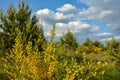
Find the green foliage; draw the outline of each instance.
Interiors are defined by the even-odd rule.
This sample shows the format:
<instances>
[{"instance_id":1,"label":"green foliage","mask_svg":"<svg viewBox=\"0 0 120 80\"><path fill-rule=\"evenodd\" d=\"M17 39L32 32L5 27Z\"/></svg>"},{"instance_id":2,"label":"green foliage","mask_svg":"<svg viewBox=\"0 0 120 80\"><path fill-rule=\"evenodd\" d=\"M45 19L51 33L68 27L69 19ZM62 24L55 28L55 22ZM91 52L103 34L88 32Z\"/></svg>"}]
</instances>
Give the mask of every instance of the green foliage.
<instances>
[{"instance_id":1,"label":"green foliage","mask_svg":"<svg viewBox=\"0 0 120 80\"><path fill-rule=\"evenodd\" d=\"M69 55L58 54L63 57L56 57L59 55L55 52L57 52L57 49L54 47L53 40L55 36L55 24L52 26L54 26L52 30L51 31L51 41L47 43L47 47L46 48L43 52L43 54L39 54L42 53L38 50L38 46L36 44L33 48L32 46L32 42L28 42L26 45L23 42L22 36L23 38L23 36L19 29L16 30L18 33L17 37L15 39L15 44L11 50L10 49L10 54L6 54L6 56L7 57L3 58L4 62L4 73L7 74L7 75L9 79L20 80L22 79L27 80L27 79L34 80L42 80L46 79L50 80L57 79L67 80L82 79L86 80L89 79L94 78L96 79L101 77L98 77L104 75L105 70L101 70L101 68L105 66L105 64L100 62L98 62L88 61L85 56L86 55L83 55L83 59L81 62L77 62L74 56ZM76 53L73 55L77 55L79 53ZM25 47L23 46L25 45ZM66 55L66 59L65 56ZM63 59L60 59L61 58ZM63 75L60 75L61 74Z\"/></svg>"},{"instance_id":2,"label":"green foliage","mask_svg":"<svg viewBox=\"0 0 120 80\"><path fill-rule=\"evenodd\" d=\"M78 43L72 32L69 30L64 34L60 37L60 41L56 42L54 42L56 27L55 22L53 25L53 29L51 29L50 34L51 34L50 41L46 41L46 40L43 33L43 29L41 24L38 24L38 20L35 14L32 18L30 18L31 10L29 10L29 6L28 4L24 4L24 0L18 4L18 9L16 9L11 5L8 9L6 14L5 15L2 11L0 14L0 29L3 29L0 31L0 78L2 78L2 80L118 80L120 79L119 74L120 76L119 70L120 72L120 42L119 42L114 39L108 42L105 50L104 47L102 43L96 40L97 41L93 41L89 39L88 39L82 44L78 44ZM1 54L2 53L4 53L4 58Z\"/></svg>"},{"instance_id":3,"label":"green foliage","mask_svg":"<svg viewBox=\"0 0 120 80\"><path fill-rule=\"evenodd\" d=\"M86 52L88 54L89 53L93 53L98 54L99 53L103 53L104 48L102 43L98 41L97 40L93 41L89 39L86 39L86 40L83 44L78 46L76 50L82 53L82 52Z\"/></svg>"},{"instance_id":4,"label":"green foliage","mask_svg":"<svg viewBox=\"0 0 120 80\"><path fill-rule=\"evenodd\" d=\"M41 24L37 24L38 21L36 16L34 15L31 20L30 16L31 18L31 10L29 9L29 5L24 3L24 0L22 1L20 1L18 5L18 9L17 9L12 5L10 5L6 13L3 13L1 10L0 19L1 20L0 29L3 31L0 31L0 49L1 53L7 52L8 48L9 50L15 42L15 39L17 34L16 29L19 29L22 33L23 44L27 44L30 40L33 44L32 45L34 46L38 40L38 39L42 39L38 41L41 41L39 45L39 49L41 52L42 48L42 43L46 41L44 36L42 26Z\"/></svg>"},{"instance_id":5,"label":"green foliage","mask_svg":"<svg viewBox=\"0 0 120 80\"><path fill-rule=\"evenodd\" d=\"M88 46L92 46L93 43L89 38L87 39L86 40L83 44L83 45Z\"/></svg>"},{"instance_id":6,"label":"green foliage","mask_svg":"<svg viewBox=\"0 0 120 80\"><path fill-rule=\"evenodd\" d=\"M119 71L120 73L120 42L117 41L113 38L111 41L107 42L107 46L106 47L109 53L110 57L111 60L115 62L116 67Z\"/></svg>"},{"instance_id":7,"label":"green foliage","mask_svg":"<svg viewBox=\"0 0 120 80\"><path fill-rule=\"evenodd\" d=\"M62 44L72 49L75 49L77 47L78 43L72 32L69 30L64 34L62 34L64 35L60 37L60 40L61 44Z\"/></svg>"},{"instance_id":8,"label":"green foliage","mask_svg":"<svg viewBox=\"0 0 120 80\"><path fill-rule=\"evenodd\" d=\"M52 77L54 73L56 68L57 62L56 58L54 54L53 42L48 43L46 48L44 52L43 51L44 55L42 57L41 55L37 45L36 44L33 48L32 43L33 42L28 42L24 48L24 46L22 38L23 37L22 32L21 33L18 29L17 32L18 30L18 34L16 38L15 39L15 44L11 50L10 49L10 54L6 54L6 56L7 57L3 58L4 64L4 72L8 77L9 79L18 80L41 80L48 79L50 80L55 78L53 77ZM53 32L54 34L54 29L52 30ZM54 39L54 35L50 35L53 36Z\"/></svg>"},{"instance_id":9,"label":"green foliage","mask_svg":"<svg viewBox=\"0 0 120 80\"><path fill-rule=\"evenodd\" d=\"M93 47L103 48L103 44L97 40L93 41L89 39L85 39L87 40L82 44L85 46L92 47L95 46Z\"/></svg>"}]
</instances>

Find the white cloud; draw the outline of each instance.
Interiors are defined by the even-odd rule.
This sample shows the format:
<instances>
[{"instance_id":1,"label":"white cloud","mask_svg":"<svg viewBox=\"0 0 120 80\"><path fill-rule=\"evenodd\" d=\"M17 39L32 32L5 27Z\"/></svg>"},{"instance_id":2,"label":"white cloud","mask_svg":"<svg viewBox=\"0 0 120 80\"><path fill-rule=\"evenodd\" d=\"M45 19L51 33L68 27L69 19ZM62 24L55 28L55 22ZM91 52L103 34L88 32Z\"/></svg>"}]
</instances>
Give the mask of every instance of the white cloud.
<instances>
[{"instance_id":1,"label":"white cloud","mask_svg":"<svg viewBox=\"0 0 120 80\"><path fill-rule=\"evenodd\" d=\"M90 30L93 32L95 32L99 30L101 28L97 27L99 26L93 25L94 27Z\"/></svg>"},{"instance_id":2,"label":"white cloud","mask_svg":"<svg viewBox=\"0 0 120 80\"><path fill-rule=\"evenodd\" d=\"M40 10L34 13L39 19L39 22L42 23L43 27L44 27L45 33L46 36L50 36L49 32L52 27L52 25L55 21L57 26L57 23L60 23L64 25L65 24L69 23L71 18L75 16L72 14L66 14L59 12L55 12L48 9L43 9L41 10ZM63 33L58 30L59 31L55 33L57 34L55 35L60 36L61 33ZM66 26L68 26L67 24ZM64 29L65 29L65 28L64 27ZM67 28L66 27L66 29L67 29ZM58 32L59 32L59 33L58 34Z\"/></svg>"},{"instance_id":3,"label":"white cloud","mask_svg":"<svg viewBox=\"0 0 120 80\"><path fill-rule=\"evenodd\" d=\"M104 20L105 17L110 15L114 13L113 12L109 10L104 10L102 11L101 11L98 17L100 19L101 18L102 19L103 18Z\"/></svg>"},{"instance_id":4,"label":"white cloud","mask_svg":"<svg viewBox=\"0 0 120 80\"><path fill-rule=\"evenodd\" d=\"M106 7L105 3L106 4L111 3L110 0L107 1L103 0L100 1L96 0L81 0L85 3L89 5L89 8L87 9L83 9L82 11L78 9L74 6L70 4L66 4L61 7L56 9L56 11L52 11L49 9L43 9L36 12L35 13L39 18L40 22L43 25L45 34L46 36L50 36L50 30L52 27L53 22L54 23L55 20L56 24L56 36L58 37L60 36L68 30L66 29L70 29L75 35L79 41L83 41L87 38L100 40L101 41L105 41L110 39L113 35L113 33L117 33L116 32L120 33L120 26L119 28L120 22L119 24L120 19L120 15L118 13L120 12L117 8L116 10L117 7L111 8ZM113 29L114 32L112 33L105 31L104 30L106 26L103 27L103 26L95 24L91 24L90 22L86 22L83 20L96 20L102 22L103 22L112 29ZM117 38L117 36L115 36L116 39L120 39L120 38ZM117 9L118 11L118 12L116 11ZM93 1L94 3L91 2ZM99 5L96 5L97 4ZM75 12L76 11L78 12ZM103 32L100 32L101 31Z\"/></svg>"},{"instance_id":5,"label":"white cloud","mask_svg":"<svg viewBox=\"0 0 120 80\"><path fill-rule=\"evenodd\" d=\"M99 31L99 27L95 25L92 25L88 23L84 22L80 20L77 20L75 16L79 15L77 13L77 15L72 13L71 15L71 13L65 14L62 12L57 12L59 11L55 12L48 9L43 9L38 11L35 13L39 18L41 24L42 22L43 28L44 26L44 31L46 36L50 36L50 30L52 27L53 22L55 21L56 23L56 36L58 37L62 35L64 33L69 29L75 34L79 34L78 33L86 36L83 37L87 38L85 37L90 34L92 33L92 34L96 32L98 29Z\"/></svg>"},{"instance_id":6,"label":"white cloud","mask_svg":"<svg viewBox=\"0 0 120 80\"><path fill-rule=\"evenodd\" d=\"M73 14L65 14L60 12L56 12L55 14L55 12L48 9L43 9L41 10L40 10L35 13L39 18L41 22L43 22L50 23L50 24L54 22L54 21L59 22L65 22L63 23L70 21L70 20L73 16Z\"/></svg>"},{"instance_id":7,"label":"white cloud","mask_svg":"<svg viewBox=\"0 0 120 80\"><path fill-rule=\"evenodd\" d=\"M83 23L79 21L71 21L67 23L57 23L56 25L58 33L59 32L61 32L61 34L65 32L66 32L67 29L70 29L73 33L77 33L83 30L84 29L86 29L90 27L91 25L84 23Z\"/></svg>"},{"instance_id":8,"label":"white cloud","mask_svg":"<svg viewBox=\"0 0 120 80\"><path fill-rule=\"evenodd\" d=\"M89 7L89 8L84 10L81 12L80 12L79 16L83 16L81 17L86 16L84 18L88 19L92 19L101 21L107 24L107 26L109 26L116 34L120 34L120 26L119 28L120 24L120 14L119 16L120 12L120 4L119 6L120 0L79 0L82 2L88 5Z\"/></svg>"},{"instance_id":9,"label":"white cloud","mask_svg":"<svg viewBox=\"0 0 120 80\"><path fill-rule=\"evenodd\" d=\"M73 14L69 14L65 15L63 13L57 12L56 12L54 16L55 20L55 21L64 20L68 20L74 16Z\"/></svg>"},{"instance_id":10,"label":"white cloud","mask_svg":"<svg viewBox=\"0 0 120 80\"><path fill-rule=\"evenodd\" d=\"M112 34L113 33L103 32L105 33L101 33L95 34L98 36L111 36Z\"/></svg>"},{"instance_id":11,"label":"white cloud","mask_svg":"<svg viewBox=\"0 0 120 80\"><path fill-rule=\"evenodd\" d=\"M54 21L54 17L53 19L54 15L54 12L48 9L42 9L44 10L40 10L35 13L39 18L42 23L45 22L46 23L50 23Z\"/></svg>"},{"instance_id":12,"label":"white cloud","mask_svg":"<svg viewBox=\"0 0 120 80\"><path fill-rule=\"evenodd\" d=\"M62 12L73 12L77 10L76 7L70 4L65 4L65 5L57 9L57 11Z\"/></svg>"},{"instance_id":13,"label":"white cloud","mask_svg":"<svg viewBox=\"0 0 120 80\"><path fill-rule=\"evenodd\" d=\"M102 21L107 20L107 16L108 17L114 14L115 13L111 10L101 10L97 8L93 7L89 7L88 9L83 9L80 13L79 11L79 16L84 18L87 19L93 19ZM106 18L106 19L105 20L105 18Z\"/></svg>"},{"instance_id":14,"label":"white cloud","mask_svg":"<svg viewBox=\"0 0 120 80\"><path fill-rule=\"evenodd\" d=\"M114 36L116 37L111 37L98 40L102 42L103 42L112 40L113 38L117 40L120 40L120 36Z\"/></svg>"}]
</instances>

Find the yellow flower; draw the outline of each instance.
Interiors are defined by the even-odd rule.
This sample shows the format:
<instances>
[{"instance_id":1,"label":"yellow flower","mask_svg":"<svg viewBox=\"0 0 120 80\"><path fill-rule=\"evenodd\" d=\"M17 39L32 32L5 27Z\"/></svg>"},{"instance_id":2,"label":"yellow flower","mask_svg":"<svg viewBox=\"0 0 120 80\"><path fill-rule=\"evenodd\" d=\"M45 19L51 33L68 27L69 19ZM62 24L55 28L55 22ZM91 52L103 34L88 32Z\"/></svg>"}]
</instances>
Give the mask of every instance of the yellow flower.
<instances>
[{"instance_id":1,"label":"yellow flower","mask_svg":"<svg viewBox=\"0 0 120 80\"><path fill-rule=\"evenodd\" d=\"M106 71L102 71L102 76L105 72Z\"/></svg>"},{"instance_id":2,"label":"yellow flower","mask_svg":"<svg viewBox=\"0 0 120 80\"><path fill-rule=\"evenodd\" d=\"M98 65L102 63L100 61L96 63L98 64Z\"/></svg>"}]
</instances>

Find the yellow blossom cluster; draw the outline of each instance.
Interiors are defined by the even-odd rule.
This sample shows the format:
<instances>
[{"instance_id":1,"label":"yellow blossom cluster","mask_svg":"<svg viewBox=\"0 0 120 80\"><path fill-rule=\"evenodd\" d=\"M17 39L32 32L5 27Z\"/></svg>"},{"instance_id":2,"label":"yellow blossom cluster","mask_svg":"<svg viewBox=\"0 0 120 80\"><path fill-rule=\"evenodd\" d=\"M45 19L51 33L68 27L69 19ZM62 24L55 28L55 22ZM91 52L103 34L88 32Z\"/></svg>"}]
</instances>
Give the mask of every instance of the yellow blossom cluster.
<instances>
[{"instance_id":1,"label":"yellow blossom cluster","mask_svg":"<svg viewBox=\"0 0 120 80\"><path fill-rule=\"evenodd\" d=\"M43 52L40 52L38 48L38 46L32 46L32 42L28 42L28 44L27 45L23 45L22 39L22 35L20 31L18 34L18 35L15 40L15 44L12 49L11 49L9 54L7 53L6 52L6 57L4 58L3 59L5 63L4 64L4 72L6 73L10 80L62 80L86 80L95 79L99 79L99 77L105 74L105 71L101 69L107 65L107 62L103 63L105 62L98 61L96 62L91 60L87 60L85 52L83 55L83 60L79 63L74 57L70 57L66 58L64 56L64 60L58 59L58 56L61 54L56 54L56 48L55 48L53 43L53 39L55 35L54 33L55 29L53 29L51 33L51 41L46 44L47 45ZM75 51L77 52L73 55L78 55L78 51ZM59 56L62 57L62 56L63 55Z\"/></svg>"},{"instance_id":2,"label":"yellow blossom cluster","mask_svg":"<svg viewBox=\"0 0 120 80\"><path fill-rule=\"evenodd\" d=\"M68 64L68 66L66 62L64 66L66 66L66 73L67 71L66 76L64 79L65 80L88 80L94 78L95 79L99 79L99 75L100 76L104 75L105 71L103 70L101 70L101 68L107 66L107 62L102 63L101 61L96 62L92 61L88 61L87 62L86 57L84 53L84 58L82 64L78 64L75 59L72 58L71 64Z\"/></svg>"}]
</instances>

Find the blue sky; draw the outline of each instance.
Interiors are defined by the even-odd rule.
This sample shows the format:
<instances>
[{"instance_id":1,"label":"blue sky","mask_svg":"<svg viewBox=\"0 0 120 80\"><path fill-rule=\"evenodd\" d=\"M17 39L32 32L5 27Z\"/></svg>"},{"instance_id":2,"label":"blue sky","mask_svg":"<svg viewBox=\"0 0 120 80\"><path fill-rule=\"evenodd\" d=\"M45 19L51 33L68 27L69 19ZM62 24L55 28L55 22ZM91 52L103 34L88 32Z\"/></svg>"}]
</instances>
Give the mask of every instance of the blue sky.
<instances>
[{"instance_id":1,"label":"blue sky","mask_svg":"<svg viewBox=\"0 0 120 80\"><path fill-rule=\"evenodd\" d=\"M29 5L33 12L38 11L40 9L49 8L51 10L56 10L56 8L58 8L62 6L67 3L74 5L78 8L87 8L88 6L83 3L78 3L77 0L76 1L74 0L24 0L29 3ZM1 9L5 10L10 6L8 5L13 4L16 8L18 5L17 4L19 0L0 0L0 8L3 8Z\"/></svg>"},{"instance_id":2,"label":"blue sky","mask_svg":"<svg viewBox=\"0 0 120 80\"><path fill-rule=\"evenodd\" d=\"M35 14L39 19L39 23L43 23L42 24L44 28L44 32L46 36L50 36L50 34L49 32L52 27L53 22L56 21L56 37L57 39L64 33L69 29L73 32L78 41L81 42L85 40L87 38L89 38L93 40L105 41L107 41L111 39L114 36L115 39L120 39L120 4L119 6L120 0L25 0L25 2L29 1L28 2L30 6L30 9L32 9L32 14ZM17 6L18 0L0 0L0 8L4 11L6 11L10 4L13 4L17 9Z\"/></svg>"}]
</instances>

